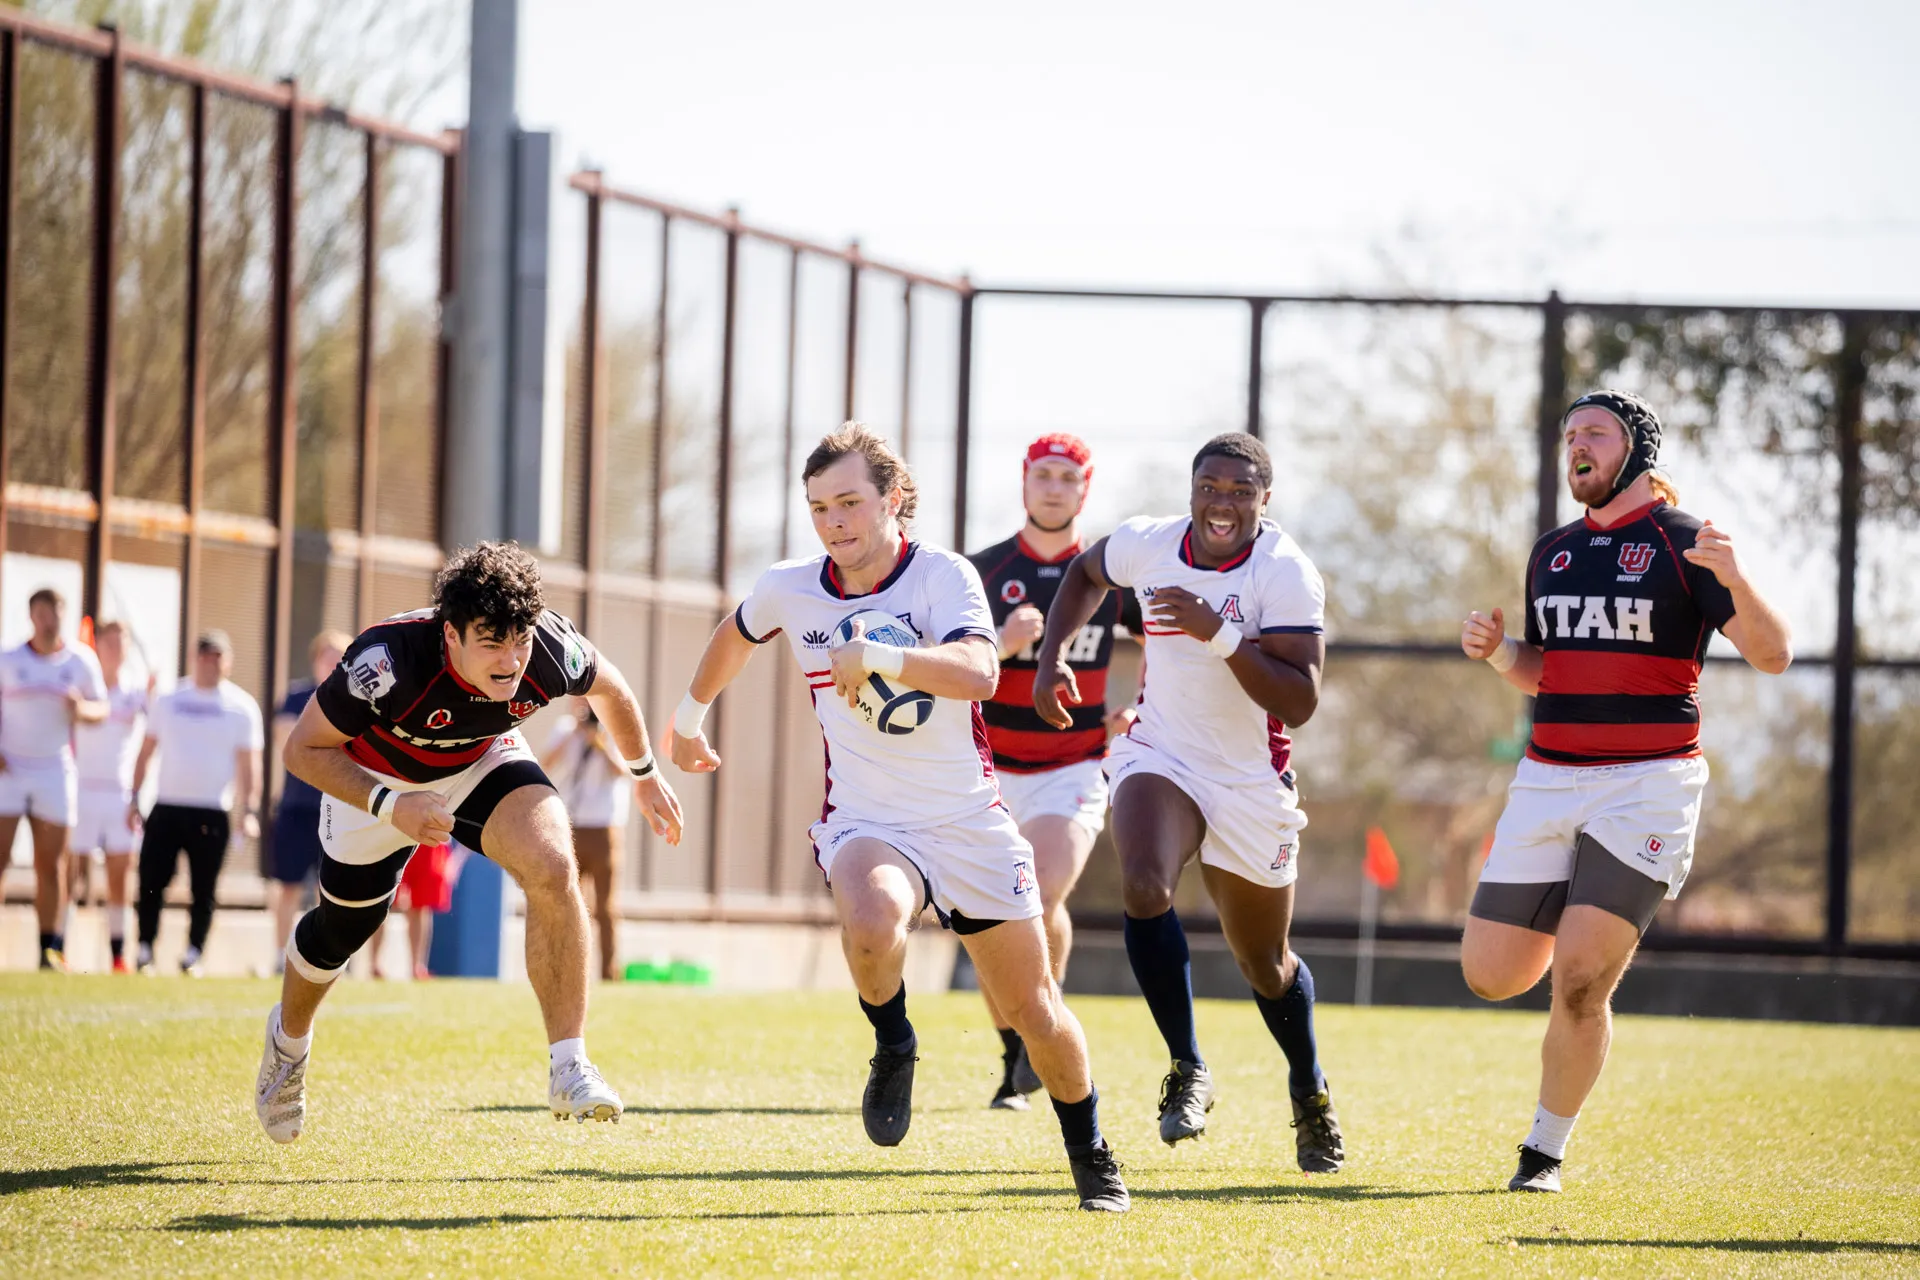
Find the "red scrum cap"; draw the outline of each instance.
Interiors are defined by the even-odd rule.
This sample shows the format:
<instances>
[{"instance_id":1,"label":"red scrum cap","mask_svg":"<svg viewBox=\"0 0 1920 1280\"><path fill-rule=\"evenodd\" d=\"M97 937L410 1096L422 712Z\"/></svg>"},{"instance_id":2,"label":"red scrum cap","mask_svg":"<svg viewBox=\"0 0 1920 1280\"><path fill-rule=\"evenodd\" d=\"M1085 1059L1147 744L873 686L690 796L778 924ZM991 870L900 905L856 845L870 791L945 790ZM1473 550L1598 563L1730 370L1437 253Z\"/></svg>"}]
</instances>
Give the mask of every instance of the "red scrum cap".
<instances>
[{"instance_id":1,"label":"red scrum cap","mask_svg":"<svg viewBox=\"0 0 1920 1280\"><path fill-rule=\"evenodd\" d=\"M1027 451L1023 464L1023 474L1035 462L1048 458L1058 458L1070 461L1080 468L1085 478L1090 482L1093 472L1091 451L1088 445L1078 437L1069 433L1056 432L1043 435L1032 442Z\"/></svg>"}]
</instances>

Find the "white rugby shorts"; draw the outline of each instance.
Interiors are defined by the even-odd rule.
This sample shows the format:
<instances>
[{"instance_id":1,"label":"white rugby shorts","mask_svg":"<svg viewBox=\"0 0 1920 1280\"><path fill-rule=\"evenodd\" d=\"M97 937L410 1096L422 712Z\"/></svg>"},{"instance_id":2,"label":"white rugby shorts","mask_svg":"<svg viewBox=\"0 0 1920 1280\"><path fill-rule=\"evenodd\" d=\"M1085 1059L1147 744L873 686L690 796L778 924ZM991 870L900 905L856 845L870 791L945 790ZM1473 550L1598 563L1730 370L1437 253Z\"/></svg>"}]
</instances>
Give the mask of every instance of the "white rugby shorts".
<instances>
[{"instance_id":1,"label":"white rugby shorts","mask_svg":"<svg viewBox=\"0 0 1920 1280\"><path fill-rule=\"evenodd\" d=\"M131 854L135 847L135 834L128 820L132 797L130 791L114 780L82 782L78 787L76 820L69 837L69 848L77 855L109 854L114 855Z\"/></svg>"},{"instance_id":2,"label":"white rugby shorts","mask_svg":"<svg viewBox=\"0 0 1920 1280\"><path fill-rule=\"evenodd\" d=\"M1055 815L1071 819L1086 829L1090 836L1098 836L1106 823L1109 789L1100 759L1075 762L1051 769L1028 772L996 770L1001 796L1017 823L1023 826L1040 816Z\"/></svg>"},{"instance_id":3,"label":"white rugby shorts","mask_svg":"<svg viewBox=\"0 0 1920 1280\"><path fill-rule=\"evenodd\" d=\"M61 757L44 758L11 758L0 775L0 816L13 817L28 816L59 826L72 828L76 821L77 772L72 762Z\"/></svg>"},{"instance_id":4,"label":"white rugby shorts","mask_svg":"<svg viewBox=\"0 0 1920 1280\"><path fill-rule=\"evenodd\" d=\"M322 793L319 830L325 856L349 865L372 865L401 850L417 843L388 821L376 818L363 808ZM482 755L459 774L425 783L410 782L369 770L380 783L398 792L435 791L448 798L447 809L456 810L488 774L507 763L538 760L518 731L499 735Z\"/></svg>"},{"instance_id":5,"label":"white rugby shorts","mask_svg":"<svg viewBox=\"0 0 1920 1280\"><path fill-rule=\"evenodd\" d=\"M1207 828L1200 850L1200 860L1259 885L1278 888L1292 884L1298 876L1300 833L1309 821L1299 805L1297 792L1276 774L1269 784L1217 783L1177 762L1167 753L1125 734L1111 742L1104 771L1116 792L1128 777L1141 772L1167 778L1197 804Z\"/></svg>"},{"instance_id":6,"label":"white rugby shorts","mask_svg":"<svg viewBox=\"0 0 1920 1280\"><path fill-rule=\"evenodd\" d=\"M1668 886L1666 899L1676 898L1688 874L1709 768L1703 756L1599 766L1565 766L1525 758L1519 764L1480 879L1492 883L1539 883L1571 880L1577 842L1583 834L1592 837L1625 865Z\"/></svg>"},{"instance_id":7,"label":"white rugby shorts","mask_svg":"<svg viewBox=\"0 0 1920 1280\"><path fill-rule=\"evenodd\" d=\"M833 864L839 851L856 838L873 838L896 849L921 875L927 902L934 906L945 926L954 910L974 921L1002 921L1038 917L1042 910L1032 851L1009 810L996 804L971 817L931 827L909 830L869 821L830 816L810 828L817 864L831 886Z\"/></svg>"}]
</instances>

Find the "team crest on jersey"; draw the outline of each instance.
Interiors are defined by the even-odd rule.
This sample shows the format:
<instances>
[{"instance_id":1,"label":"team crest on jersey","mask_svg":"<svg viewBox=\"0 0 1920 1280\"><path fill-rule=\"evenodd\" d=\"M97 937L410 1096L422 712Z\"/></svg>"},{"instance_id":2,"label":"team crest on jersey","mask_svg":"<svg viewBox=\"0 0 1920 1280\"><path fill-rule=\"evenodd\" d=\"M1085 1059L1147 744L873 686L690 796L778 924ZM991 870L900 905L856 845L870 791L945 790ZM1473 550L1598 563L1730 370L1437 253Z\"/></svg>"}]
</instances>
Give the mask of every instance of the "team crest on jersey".
<instances>
[{"instance_id":1,"label":"team crest on jersey","mask_svg":"<svg viewBox=\"0 0 1920 1280\"><path fill-rule=\"evenodd\" d=\"M815 629L806 631L802 638L803 647L818 649L827 647L830 638L826 632Z\"/></svg>"},{"instance_id":2,"label":"team crest on jersey","mask_svg":"<svg viewBox=\"0 0 1920 1280\"><path fill-rule=\"evenodd\" d=\"M1627 574L1644 574L1650 566L1654 558L1654 548L1651 543L1624 544L1620 550L1618 560L1620 569Z\"/></svg>"},{"instance_id":3,"label":"team crest on jersey","mask_svg":"<svg viewBox=\"0 0 1920 1280\"><path fill-rule=\"evenodd\" d=\"M1226 620L1236 622L1244 622L1244 619L1237 594L1229 594L1219 611L1219 616Z\"/></svg>"},{"instance_id":4,"label":"team crest on jersey","mask_svg":"<svg viewBox=\"0 0 1920 1280\"><path fill-rule=\"evenodd\" d=\"M1278 871L1283 871L1290 865L1295 851L1295 845L1290 842L1279 846L1276 856L1271 865L1269 870Z\"/></svg>"},{"instance_id":5,"label":"team crest on jersey","mask_svg":"<svg viewBox=\"0 0 1920 1280\"><path fill-rule=\"evenodd\" d=\"M584 671L586 663L586 654L579 638L569 636L564 659L564 668L570 681L578 679Z\"/></svg>"},{"instance_id":6,"label":"team crest on jersey","mask_svg":"<svg viewBox=\"0 0 1920 1280\"><path fill-rule=\"evenodd\" d=\"M519 701L509 701L508 707L511 715L517 719L523 719L532 715L537 709L536 703L531 700Z\"/></svg>"},{"instance_id":7,"label":"team crest on jersey","mask_svg":"<svg viewBox=\"0 0 1920 1280\"><path fill-rule=\"evenodd\" d=\"M1028 598L1028 593L1025 583L1018 579L1008 579L1002 586L1000 593L1003 602L1010 605L1017 605L1024 602Z\"/></svg>"},{"instance_id":8,"label":"team crest on jersey","mask_svg":"<svg viewBox=\"0 0 1920 1280\"><path fill-rule=\"evenodd\" d=\"M372 703L392 689L396 682L391 655L385 643L370 646L356 657L348 673L348 681L351 691L363 700Z\"/></svg>"},{"instance_id":9,"label":"team crest on jersey","mask_svg":"<svg viewBox=\"0 0 1920 1280\"><path fill-rule=\"evenodd\" d=\"M1566 550L1561 550L1554 555L1549 565L1550 572L1560 572L1570 566L1572 558L1570 552Z\"/></svg>"},{"instance_id":10,"label":"team crest on jersey","mask_svg":"<svg viewBox=\"0 0 1920 1280\"><path fill-rule=\"evenodd\" d=\"M1649 836L1645 844L1646 853L1658 856L1664 848L1664 842L1656 836Z\"/></svg>"},{"instance_id":11,"label":"team crest on jersey","mask_svg":"<svg viewBox=\"0 0 1920 1280\"><path fill-rule=\"evenodd\" d=\"M1013 892L1016 896L1022 896L1032 891L1034 887L1031 864L1025 861L1015 863L1015 870Z\"/></svg>"},{"instance_id":12,"label":"team crest on jersey","mask_svg":"<svg viewBox=\"0 0 1920 1280\"><path fill-rule=\"evenodd\" d=\"M425 722L426 727L430 729L439 729L448 726L452 721L452 713L447 709L443 707L436 709L430 713Z\"/></svg>"}]
</instances>

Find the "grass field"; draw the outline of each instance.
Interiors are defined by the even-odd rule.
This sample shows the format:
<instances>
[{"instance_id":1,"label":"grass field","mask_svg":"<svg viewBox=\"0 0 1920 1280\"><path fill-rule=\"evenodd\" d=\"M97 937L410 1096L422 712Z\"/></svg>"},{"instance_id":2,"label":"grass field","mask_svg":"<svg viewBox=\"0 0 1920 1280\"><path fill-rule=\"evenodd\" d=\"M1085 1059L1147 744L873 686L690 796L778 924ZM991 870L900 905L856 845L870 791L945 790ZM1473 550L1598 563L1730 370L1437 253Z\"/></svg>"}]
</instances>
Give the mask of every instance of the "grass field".
<instances>
[{"instance_id":1,"label":"grass field","mask_svg":"<svg viewBox=\"0 0 1920 1280\"><path fill-rule=\"evenodd\" d=\"M500 984L342 985L318 1026L306 1135L284 1150L259 1133L250 1107L267 983L0 976L0 1276L492 1274L945 1275L1915 1275L1920 1262L1920 1032L1666 1019L1622 1019L1607 1074L1573 1141L1563 1197L1499 1194L1532 1106L1539 1015L1322 1007L1320 1037L1351 1154L1344 1174L1310 1178L1295 1171L1279 1057L1250 1003L1206 1003L1200 1027L1222 1094L1208 1139L1171 1151L1156 1141L1153 1111L1163 1060L1143 1008L1130 1000L1078 999L1093 1047L1105 1129L1128 1167L1135 1209L1123 1219L1075 1212L1052 1114L987 1112L998 1048L973 996L921 996L910 1004L923 1042L914 1127L904 1147L884 1152L865 1142L856 1108L871 1040L850 995L724 996L608 986L597 992L589 1048L631 1108L619 1126L556 1124L545 1114L543 1041L530 991Z\"/></svg>"}]
</instances>

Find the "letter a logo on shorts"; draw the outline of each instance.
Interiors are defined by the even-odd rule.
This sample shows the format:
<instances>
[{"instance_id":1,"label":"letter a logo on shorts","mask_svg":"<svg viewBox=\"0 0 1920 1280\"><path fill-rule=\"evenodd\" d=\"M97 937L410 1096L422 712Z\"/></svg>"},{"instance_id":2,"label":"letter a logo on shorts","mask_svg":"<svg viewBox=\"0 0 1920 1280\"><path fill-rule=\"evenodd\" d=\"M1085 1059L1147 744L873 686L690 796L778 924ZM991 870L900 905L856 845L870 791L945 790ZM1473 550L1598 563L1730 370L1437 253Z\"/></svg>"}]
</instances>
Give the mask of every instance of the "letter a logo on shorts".
<instances>
[{"instance_id":1,"label":"letter a logo on shorts","mask_svg":"<svg viewBox=\"0 0 1920 1280\"><path fill-rule=\"evenodd\" d=\"M1015 864L1015 871L1013 891L1016 896L1024 895L1032 891L1034 887L1030 863L1023 861Z\"/></svg>"},{"instance_id":2,"label":"letter a logo on shorts","mask_svg":"<svg viewBox=\"0 0 1920 1280\"><path fill-rule=\"evenodd\" d=\"M1291 842L1280 845L1276 857L1271 865L1270 870L1279 871L1286 869L1292 858L1295 846Z\"/></svg>"}]
</instances>

